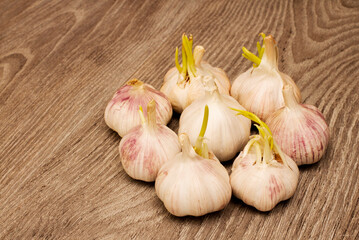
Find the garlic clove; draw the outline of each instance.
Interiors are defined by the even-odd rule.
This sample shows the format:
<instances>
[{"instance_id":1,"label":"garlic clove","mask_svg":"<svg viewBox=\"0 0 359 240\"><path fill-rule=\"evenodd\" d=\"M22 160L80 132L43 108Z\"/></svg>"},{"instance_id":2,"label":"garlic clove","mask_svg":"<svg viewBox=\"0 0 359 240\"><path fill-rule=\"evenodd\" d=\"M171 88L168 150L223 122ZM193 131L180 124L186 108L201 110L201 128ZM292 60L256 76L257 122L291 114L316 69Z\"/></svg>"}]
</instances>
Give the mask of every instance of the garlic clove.
<instances>
[{"instance_id":1,"label":"garlic clove","mask_svg":"<svg viewBox=\"0 0 359 240\"><path fill-rule=\"evenodd\" d=\"M172 109L171 104L166 96L161 92L157 90L150 85L136 79L133 79L129 81L115 93L112 99L108 104L105 111L104 118L107 125L122 137L132 128L142 123L138 114L137 109L139 105L146 106L153 98L157 105L157 121L162 124L167 124L170 120L172 116ZM144 111L144 115L147 116L147 111Z\"/></svg>"},{"instance_id":2,"label":"garlic clove","mask_svg":"<svg viewBox=\"0 0 359 240\"><path fill-rule=\"evenodd\" d=\"M284 102L282 94L282 90L283 86L288 84L292 86L294 90L296 98L300 103L301 99L300 91L290 76L283 73L278 70L278 49L275 41L271 35L264 37L262 48L258 43L259 52L263 52L262 59L259 58L244 48L243 49L245 53L244 56L252 61L257 62L254 67L239 75L234 81L231 90L231 95L246 109L251 112L252 112L265 121L271 113L283 106L284 106Z\"/></svg>"},{"instance_id":3,"label":"garlic clove","mask_svg":"<svg viewBox=\"0 0 359 240\"><path fill-rule=\"evenodd\" d=\"M120 142L119 146L120 158L123 168L129 176L135 179L150 182L155 181L158 172L161 166L167 161L173 158L181 150L177 135L165 125L156 123L156 105L154 99L148 103L147 111L148 116L146 121L141 107L140 111L140 115L143 123L131 129L129 133L124 136Z\"/></svg>"},{"instance_id":4,"label":"garlic clove","mask_svg":"<svg viewBox=\"0 0 359 240\"><path fill-rule=\"evenodd\" d=\"M275 141L268 126L255 115L246 111L236 110L241 114L260 124L260 126L256 125L259 131L259 135L251 136L251 140L247 144L245 148L235 160L232 167L232 171L230 178L233 194L247 204L252 206L261 211L270 211L281 201L289 199L294 193L298 184L299 170L296 164L290 157L283 153Z\"/></svg>"},{"instance_id":5,"label":"garlic clove","mask_svg":"<svg viewBox=\"0 0 359 240\"><path fill-rule=\"evenodd\" d=\"M192 144L195 144L198 134L198 130L201 126L204 106L208 105L210 111L206 135L209 149L213 151L217 158L221 161L226 161L232 159L244 146L248 140L250 132L250 120L249 120L242 116L237 116L230 108L244 109L235 99L227 95L220 94L216 85L210 76L206 76L204 80L206 95L194 102L184 110L180 118L179 127L179 134L184 133L188 135Z\"/></svg>"},{"instance_id":6,"label":"garlic clove","mask_svg":"<svg viewBox=\"0 0 359 240\"><path fill-rule=\"evenodd\" d=\"M275 112L268 118L267 123L271 130L278 144L284 152L292 158L298 165L311 164L319 161L325 152L326 149L329 142L329 128L321 112L315 107L310 105L297 103L298 102L293 93L293 89L290 85L286 85L283 89L283 94L285 106Z\"/></svg>"},{"instance_id":7,"label":"garlic clove","mask_svg":"<svg viewBox=\"0 0 359 240\"><path fill-rule=\"evenodd\" d=\"M196 99L204 95L204 88L202 81L205 76L212 76L217 84L218 88L221 93L229 95L230 82L225 72L221 69L213 67L202 59L205 51L202 46L196 46L192 55L192 34L189 38L183 33L182 40L182 65L179 65L178 60L178 49L176 49L176 67L170 69L164 77L164 82L160 90L162 92L166 94L170 100L174 110L180 113Z\"/></svg>"},{"instance_id":8,"label":"garlic clove","mask_svg":"<svg viewBox=\"0 0 359 240\"><path fill-rule=\"evenodd\" d=\"M157 195L164 204L167 210L172 214L176 216L184 216L188 215L197 216L201 216L211 212L222 210L229 203L231 196L231 188L229 182L229 177L226 170L216 158L212 159L207 159L202 157L195 152L186 134L181 134L179 137L182 148L182 152L177 154L173 159L165 163L160 170L156 179L155 187Z\"/></svg>"}]
</instances>

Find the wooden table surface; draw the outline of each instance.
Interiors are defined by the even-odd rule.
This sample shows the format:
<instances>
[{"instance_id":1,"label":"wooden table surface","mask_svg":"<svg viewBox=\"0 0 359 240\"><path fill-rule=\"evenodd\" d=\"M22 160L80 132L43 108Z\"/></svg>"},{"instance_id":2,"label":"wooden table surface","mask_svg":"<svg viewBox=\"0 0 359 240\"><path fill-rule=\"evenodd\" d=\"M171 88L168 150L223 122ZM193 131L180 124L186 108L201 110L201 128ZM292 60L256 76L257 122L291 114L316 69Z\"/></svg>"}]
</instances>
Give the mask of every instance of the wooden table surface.
<instances>
[{"instance_id":1,"label":"wooden table surface","mask_svg":"<svg viewBox=\"0 0 359 240\"><path fill-rule=\"evenodd\" d=\"M359 239L359 163L358 159L359 103L359 0L258 1L161 1L67 0L47 1L25 0L5 0L0 3L0 239L260 239ZM245 46L254 52L258 34L262 31L275 37L279 46L280 70L292 76L301 90L304 102L317 106L323 113L330 127L331 139L326 153L319 163L299 169L301 173L297 190L291 199L281 203L268 213L259 212L233 197L230 203L224 210L201 217L188 217L178 218L170 215L155 194L154 184L136 181L127 176L119 161L118 145L121 138L106 126L103 116L106 105L116 90L131 78L137 78L159 88L168 69L174 66L175 47L181 45L181 34L185 32L194 34L194 44L202 44L206 49L205 59L226 71L231 80L251 66L241 55L241 47ZM177 132L179 115L175 115L169 126ZM224 165L230 171L232 161Z\"/></svg>"}]
</instances>

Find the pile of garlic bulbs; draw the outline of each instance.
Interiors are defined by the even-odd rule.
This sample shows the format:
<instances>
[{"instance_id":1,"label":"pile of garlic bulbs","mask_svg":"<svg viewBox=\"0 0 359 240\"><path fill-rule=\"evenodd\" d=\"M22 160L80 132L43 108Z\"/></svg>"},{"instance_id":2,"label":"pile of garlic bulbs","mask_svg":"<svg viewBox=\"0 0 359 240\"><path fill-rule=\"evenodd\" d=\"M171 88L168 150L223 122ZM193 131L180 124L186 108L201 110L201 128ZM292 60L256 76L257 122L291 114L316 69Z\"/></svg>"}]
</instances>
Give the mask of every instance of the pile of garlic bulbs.
<instances>
[{"instance_id":1,"label":"pile of garlic bulbs","mask_svg":"<svg viewBox=\"0 0 359 240\"><path fill-rule=\"evenodd\" d=\"M156 194L170 213L176 216L199 216L224 209L230 201L232 194L247 204L261 211L270 211L281 201L287 200L293 196L297 187L299 178L299 165L316 163L323 156L329 142L329 128L322 114L316 107L301 103L300 90L289 76L278 70L278 50L274 37L263 34L263 45L257 42L258 57L243 47L243 56L253 62L253 67L240 75L234 80L232 88L226 74L222 69L214 67L202 60L204 49L201 45L193 48L193 37L182 34L182 65L178 61L179 49L175 50L175 67L167 71L160 92L148 84L136 79L131 80L118 90L106 107L104 118L107 125L122 137L119 146L120 161L126 173L133 179L155 183ZM171 119L173 110L180 114L178 135L166 125ZM230 175L220 162L234 160ZM250 136L251 121L259 132Z\"/></svg>"}]
</instances>

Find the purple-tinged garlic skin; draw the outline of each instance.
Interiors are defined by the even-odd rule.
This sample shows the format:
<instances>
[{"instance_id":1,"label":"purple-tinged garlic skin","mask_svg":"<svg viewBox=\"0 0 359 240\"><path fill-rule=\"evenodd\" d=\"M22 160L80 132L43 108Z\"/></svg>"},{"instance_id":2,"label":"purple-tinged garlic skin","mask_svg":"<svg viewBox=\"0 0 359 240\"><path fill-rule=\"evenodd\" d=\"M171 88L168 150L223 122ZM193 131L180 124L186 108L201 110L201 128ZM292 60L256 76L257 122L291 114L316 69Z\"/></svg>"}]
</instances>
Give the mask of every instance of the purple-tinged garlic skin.
<instances>
[{"instance_id":1,"label":"purple-tinged garlic skin","mask_svg":"<svg viewBox=\"0 0 359 240\"><path fill-rule=\"evenodd\" d=\"M180 152L180 146L177 135L174 132L164 125L158 125L157 131L148 131L140 125L131 130L129 133L124 136L120 143L119 149L120 151L120 159L124 169L129 176L135 179L150 182L155 181L158 172L161 166L167 161L173 158L176 154Z\"/></svg>"},{"instance_id":2,"label":"purple-tinged garlic skin","mask_svg":"<svg viewBox=\"0 0 359 240\"><path fill-rule=\"evenodd\" d=\"M140 125L131 129L129 133L124 136L121 141L119 146L120 158L123 168L129 176L135 179L150 182L155 181L158 172L162 165L169 160L174 158L175 155L181 150L177 135L170 129L166 126L158 123L157 126L151 127Z\"/></svg>"},{"instance_id":3,"label":"purple-tinged garlic skin","mask_svg":"<svg viewBox=\"0 0 359 240\"><path fill-rule=\"evenodd\" d=\"M211 212L222 210L229 202L231 198L232 192L227 171L215 156L210 152L209 159L201 157L193 149L186 134L181 134L179 138L182 145L182 152L178 153L174 158L164 164L160 170L156 179L155 187L157 195L164 204L167 210L172 214L179 217L188 215L195 216L201 216Z\"/></svg>"},{"instance_id":4,"label":"purple-tinged garlic skin","mask_svg":"<svg viewBox=\"0 0 359 240\"><path fill-rule=\"evenodd\" d=\"M242 152L235 160L232 167L232 172L230 176L230 180L233 192L234 195L248 205L253 206L260 211L270 211L280 202L288 199L293 196L298 183L299 173L299 169L293 160L284 154L288 166L284 165L282 161L280 160L278 155L274 155L275 159L273 158L268 164L264 162L259 163L255 163L256 157L256 153L253 148L246 155Z\"/></svg>"},{"instance_id":5,"label":"purple-tinged garlic skin","mask_svg":"<svg viewBox=\"0 0 359 240\"><path fill-rule=\"evenodd\" d=\"M255 68L254 67L239 75L234 81L231 90L231 94L244 108L258 116L258 117L264 121L276 110L284 106L284 102L282 94L282 89L284 85L288 84L292 86L295 92L295 95L299 102L301 101L301 96L300 91L290 76L279 71L278 66L278 50L274 38L270 35L264 39L264 44L265 48L263 57L259 66Z\"/></svg>"},{"instance_id":6,"label":"purple-tinged garlic skin","mask_svg":"<svg viewBox=\"0 0 359 240\"><path fill-rule=\"evenodd\" d=\"M329 142L330 134L329 128L322 113L315 106L304 104L299 104L293 96L291 87L285 86L283 90L283 97L284 95L286 105L272 114L268 119L266 123L269 126L276 141L283 151L293 159L298 165L311 164L318 162L324 154Z\"/></svg>"},{"instance_id":7,"label":"purple-tinged garlic skin","mask_svg":"<svg viewBox=\"0 0 359 240\"><path fill-rule=\"evenodd\" d=\"M107 125L122 137L132 128L140 124L141 122L138 112L138 105L145 106L153 99L155 100L157 108L157 122L166 125L170 120L172 116L172 109L171 104L167 97L161 92L157 90L150 85L136 79L134 79L129 81L115 93L112 99L108 104L105 111L104 118ZM144 115L147 116L147 111L144 111Z\"/></svg>"}]
</instances>

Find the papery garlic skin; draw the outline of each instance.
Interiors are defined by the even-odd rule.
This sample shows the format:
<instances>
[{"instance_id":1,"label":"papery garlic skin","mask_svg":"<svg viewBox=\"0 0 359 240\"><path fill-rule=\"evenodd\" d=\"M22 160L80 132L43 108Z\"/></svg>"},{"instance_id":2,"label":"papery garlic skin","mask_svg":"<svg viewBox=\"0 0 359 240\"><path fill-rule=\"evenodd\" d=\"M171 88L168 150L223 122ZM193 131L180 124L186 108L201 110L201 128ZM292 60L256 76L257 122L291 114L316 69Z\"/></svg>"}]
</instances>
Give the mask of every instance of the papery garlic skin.
<instances>
[{"instance_id":1,"label":"papery garlic skin","mask_svg":"<svg viewBox=\"0 0 359 240\"><path fill-rule=\"evenodd\" d=\"M189 137L192 144L195 144L202 122L203 110L206 104L209 108L209 118L205 137L208 141L208 147L216 156L221 161L227 161L231 159L242 149L249 139L251 121L243 116L238 116L231 108L235 108L245 110L235 99L227 95L220 94L211 78L206 77L204 81L206 88L206 95L195 101L182 112L179 123L179 134L186 133Z\"/></svg>"},{"instance_id":2,"label":"papery garlic skin","mask_svg":"<svg viewBox=\"0 0 359 240\"><path fill-rule=\"evenodd\" d=\"M184 216L188 215L195 216L201 216L211 212L218 211L224 208L229 202L231 198L231 187L229 183L229 177L227 171L212 154L212 159L206 159L196 154L192 147L186 134L181 134L179 138L182 146L182 152L177 154L172 160L168 161L163 165L158 174L155 185L157 195L164 204L167 210L172 214L176 216Z\"/></svg>"},{"instance_id":3,"label":"papery garlic skin","mask_svg":"<svg viewBox=\"0 0 359 240\"><path fill-rule=\"evenodd\" d=\"M134 79L129 81L115 93L112 99L108 104L106 108L104 118L107 125L122 137L132 128L140 124L141 120L137 111L139 105L145 106L153 99L155 100L157 107L157 122L166 125L170 120L172 116L172 109L171 104L167 97L161 92L157 90L150 85L136 79ZM147 115L146 110L143 115Z\"/></svg>"},{"instance_id":4,"label":"papery garlic skin","mask_svg":"<svg viewBox=\"0 0 359 240\"><path fill-rule=\"evenodd\" d=\"M188 97L188 91L189 87L186 85L190 85L187 82L179 83L181 80L181 76L178 70L174 67L169 70L166 74L164 78L164 82L160 89L160 91L166 95L169 99L173 108L173 110L179 113L181 113L185 107L187 107L190 103L190 101Z\"/></svg>"},{"instance_id":5,"label":"papery garlic skin","mask_svg":"<svg viewBox=\"0 0 359 240\"><path fill-rule=\"evenodd\" d=\"M293 87L296 98L300 103L301 97L300 91L299 89L291 78L291 77L279 71L278 66L278 50L274 38L270 35L264 38L264 54L258 67L254 67L239 75L234 81L231 90L231 95L246 109L255 114L264 121L276 110L284 106L284 100L282 94L282 89L284 85L290 85Z\"/></svg>"},{"instance_id":6,"label":"papery garlic skin","mask_svg":"<svg viewBox=\"0 0 359 240\"><path fill-rule=\"evenodd\" d=\"M232 171L230 178L233 194L247 204L252 206L261 211L269 211L274 208L276 204L291 197L294 193L298 184L299 174L299 169L293 160L282 151L276 142L269 127L253 113L234 108L233 110L255 122L255 124L260 134L252 136L241 153L235 160L232 167Z\"/></svg>"},{"instance_id":7,"label":"papery garlic skin","mask_svg":"<svg viewBox=\"0 0 359 240\"><path fill-rule=\"evenodd\" d=\"M218 68L214 68L207 63L203 63L197 67L198 72L198 76L190 79L181 83L182 77L177 69L173 68L169 70L165 77L165 79L160 91L164 93L170 100L174 110L179 113L180 113L195 100L201 97L205 94L204 87L202 83L205 76L209 76L213 77L218 85L219 92L223 94L229 95L230 83L228 78L224 71Z\"/></svg>"},{"instance_id":8,"label":"papery garlic skin","mask_svg":"<svg viewBox=\"0 0 359 240\"><path fill-rule=\"evenodd\" d=\"M189 88L189 104L193 102L195 100L205 95L205 86L203 85L203 81L206 77L210 77L213 78L213 79L216 84L218 88L218 90L221 94L228 95L230 94L230 86L231 88L230 82L227 75L224 71L223 69L211 66L208 62L201 60L200 62L196 63L197 74L198 76L192 81L194 81L193 86Z\"/></svg>"},{"instance_id":9,"label":"papery garlic skin","mask_svg":"<svg viewBox=\"0 0 359 240\"><path fill-rule=\"evenodd\" d=\"M256 157L256 153L253 148L246 156L242 153L235 159L230 177L231 184L234 195L248 205L253 206L260 211L270 211L281 201L289 199L294 193L298 184L299 172L298 168L294 161L289 157L285 155L289 167L285 166L283 163L279 162L273 157L269 164L263 163L255 163Z\"/></svg>"},{"instance_id":10,"label":"papery garlic skin","mask_svg":"<svg viewBox=\"0 0 359 240\"><path fill-rule=\"evenodd\" d=\"M293 94L291 86L285 86L283 90L283 95L286 103L284 107L276 111L267 119L267 123L271 130L277 142L283 151L293 159L298 165L311 164L319 161L325 152L326 149L329 142L330 133L329 128L321 112L315 107L311 105L298 103Z\"/></svg>"},{"instance_id":11,"label":"papery garlic skin","mask_svg":"<svg viewBox=\"0 0 359 240\"><path fill-rule=\"evenodd\" d=\"M176 154L180 152L180 147L177 136L174 132L164 125L158 125L158 128L154 131L148 130L140 125L130 130L131 131L124 136L119 145L120 157L121 162L124 169L129 176L135 179L150 182L155 181L159 170L164 163L173 158Z\"/></svg>"},{"instance_id":12,"label":"papery garlic skin","mask_svg":"<svg viewBox=\"0 0 359 240\"><path fill-rule=\"evenodd\" d=\"M148 113L148 121L141 124L131 129L128 134L125 135L120 142L119 146L120 158L123 168L129 176L135 179L150 182L155 181L158 171L165 162L173 158L178 153L182 150L179 143L177 135L165 125L156 123L156 114L155 107L151 105L151 101L148 108L153 108L151 109L147 109Z\"/></svg>"},{"instance_id":13,"label":"papery garlic skin","mask_svg":"<svg viewBox=\"0 0 359 240\"><path fill-rule=\"evenodd\" d=\"M188 68L187 74L184 74L179 71L177 67L171 68L167 73L164 78L164 82L160 90L162 92L169 98L174 110L179 113L180 113L189 105L196 99L202 97L204 94L204 87L202 83L203 77L209 76L213 78L217 85L220 93L229 95L230 86L230 82L225 72L221 68L212 67L209 63L202 61L202 57L204 53L204 48L201 46L196 46L192 55L192 48L188 53L193 62L193 67L196 72L191 72L190 65ZM190 39L192 41L191 36Z\"/></svg>"}]
</instances>

